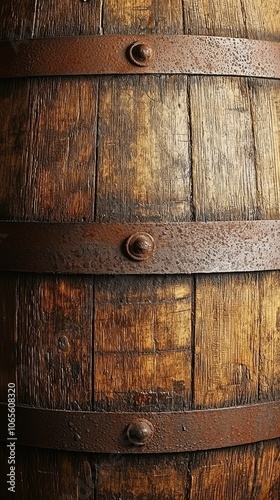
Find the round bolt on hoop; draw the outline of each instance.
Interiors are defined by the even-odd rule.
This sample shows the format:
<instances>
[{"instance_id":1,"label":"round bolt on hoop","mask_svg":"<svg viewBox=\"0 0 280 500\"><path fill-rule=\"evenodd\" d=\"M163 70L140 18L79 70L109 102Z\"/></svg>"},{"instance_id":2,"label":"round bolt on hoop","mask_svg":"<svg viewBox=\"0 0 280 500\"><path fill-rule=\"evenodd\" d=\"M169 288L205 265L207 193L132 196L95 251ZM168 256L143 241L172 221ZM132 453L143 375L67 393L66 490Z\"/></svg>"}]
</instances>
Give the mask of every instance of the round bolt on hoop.
<instances>
[{"instance_id":1,"label":"round bolt on hoop","mask_svg":"<svg viewBox=\"0 0 280 500\"><path fill-rule=\"evenodd\" d=\"M143 261L149 259L153 253L155 248L154 238L148 233L143 232L143 233L140 232L133 234L127 239L126 244L126 250L128 255L131 259L139 261Z\"/></svg>"},{"instance_id":2,"label":"round bolt on hoop","mask_svg":"<svg viewBox=\"0 0 280 500\"><path fill-rule=\"evenodd\" d=\"M128 427L126 432L129 443L138 446L144 446L153 436L154 432L154 428L151 422L145 419L140 419L131 423Z\"/></svg>"},{"instance_id":3,"label":"round bolt on hoop","mask_svg":"<svg viewBox=\"0 0 280 500\"><path fill-rule=\"evenodd\" d=\"M129 49L129 57L131 62L138 66L142 66L142 67L150 65L153 59L154 53L153 49L150 45L143 43L139 42L135 42Z\"/></svg>"}]
</instances>

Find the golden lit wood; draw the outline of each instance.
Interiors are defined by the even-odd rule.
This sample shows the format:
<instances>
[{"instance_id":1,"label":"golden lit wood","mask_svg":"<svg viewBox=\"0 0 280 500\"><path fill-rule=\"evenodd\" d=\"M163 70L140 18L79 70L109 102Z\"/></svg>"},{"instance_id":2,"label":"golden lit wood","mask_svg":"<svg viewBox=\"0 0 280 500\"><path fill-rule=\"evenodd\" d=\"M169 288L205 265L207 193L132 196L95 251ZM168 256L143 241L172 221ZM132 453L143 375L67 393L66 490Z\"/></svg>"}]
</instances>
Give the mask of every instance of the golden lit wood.
<instances>
[{"instance_id":1,"label":"golden lit wood","mask_svg":"<svg viewBox=\"0 0 280 500\"><path fill-rule=\"evenodd\" d=\"M189 406L191 386L191 340L190 336L191 312L191 289L185 277L168 278L157 277L153 278L133 277L102 278L96 290L96 312L95 323L96 327L95 344L95 401L99 409L131 411L150 410L163 410L182 409Z\"/></svg>"},{"instance_id":2,"label":"golden lit wood","mask_svg":"<svg viewBox=\"0 0 280 500\"><path fill-rule=\"evenodd\" d=\"M155 2L151 0L105 0L103 7L103 34L110 34L143 33L179 33L183 34L183 25L182 4L181 0L167 0L159 2Z\"/></svg>"},{"instance_id":3,"label":"golden lit wood","mask_svg":"<svg viewBox=\"0 0 280 500\"><path fill-rule=\"evenodd\" d=\"M131 76L122 78L110 77L102 81L100 90L98 155L96 220L102 222L120 221L124 222L153 221L181 221L190 219L189 130L187 108L187 92L186 77L146 76ZM115 111L108 113L108 109Z\"/></svg>"}]
</instances>

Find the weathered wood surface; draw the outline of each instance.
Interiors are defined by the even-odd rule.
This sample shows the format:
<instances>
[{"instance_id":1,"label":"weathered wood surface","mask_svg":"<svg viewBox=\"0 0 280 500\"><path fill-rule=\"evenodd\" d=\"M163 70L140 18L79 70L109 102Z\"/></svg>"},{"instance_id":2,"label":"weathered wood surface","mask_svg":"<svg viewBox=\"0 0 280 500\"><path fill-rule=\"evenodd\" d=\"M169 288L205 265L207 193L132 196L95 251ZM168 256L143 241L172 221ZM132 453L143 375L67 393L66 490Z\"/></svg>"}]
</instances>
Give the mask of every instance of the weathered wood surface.
<instances>
[{"instance_id":1,"label":"weathered wood surface","mask_svg":"<svg viewBox=\"0 0 280 500\"><path fill-rule=\"evenodd\" d=\"M5 220L84 221L108 222L267 219L279 218L280 176L280 81L218 77L152 76L60 78L0 82L0 217ZM1 325L0 394L4 401L8 381L16 380L19 403L62 409L143 410L160 411L235 405L280 398L280 350L279 345L280 273L272 272L201 277L102 277L96 278L2 275L0 287ZM186 454L131 457L85 455L17 448L17 494L20 499L41 498L47 490L49 499L103 499L278 500L280 488L280 440L232 449ZM94 2L66 1L44 3L33 0L4 0L0 7L0 34L3 39L60 35L132 33L206 34L280 40L280 13L278 0L189 1L99 0ZM5 447L1 447L1 464L6 467ZM0 474L1 491L5 492L4 475Z\"/></svg>"},{"instance_id":2,"label":"weathered wood surface","mask_svg":"<svg viewBox=\"0 0 280 500\"><path fill-rule=\"evenodd\" d=\"M94 207L98 80L85 77L81 79L61 78L2 82L0 91L1 141L1 167L0 202L1 218L11 220L92 221ZM93 303L92 280L78 277L60 278L37 276L20 276L18 285L16 371L18 403L65 409L92 408L92 325ZM100 29L100 11L96 2L83 5L80 1L62 2L51 1L47 4L30 0L2 2L0 7L1 17L0 29L2 38L83 34L98 34ZM82 498L83 484L89 490L91 469L86 456L48 451L22 449L17 447L17 498L42 498L47 491L50 499ZM1 395L6 389L6 375L1 382ZM5 301L7 297L1 283L1 299ZM7 485L1 483L1 491L5 494ZM6 457L2 457L2 463L6 464ZM1 475L1 482L7 478Z\"/></svg>"}]
</instances>

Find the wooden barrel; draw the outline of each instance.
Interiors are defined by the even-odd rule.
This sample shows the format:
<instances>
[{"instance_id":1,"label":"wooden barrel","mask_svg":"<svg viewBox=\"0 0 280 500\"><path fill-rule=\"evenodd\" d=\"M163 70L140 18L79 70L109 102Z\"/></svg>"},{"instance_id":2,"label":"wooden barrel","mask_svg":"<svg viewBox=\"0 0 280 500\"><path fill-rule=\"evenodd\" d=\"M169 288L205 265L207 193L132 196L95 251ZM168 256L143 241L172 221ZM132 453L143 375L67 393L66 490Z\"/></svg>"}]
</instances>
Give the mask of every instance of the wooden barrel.
<instances>
[{"instance_id":1,"label":"wooden barrel","mask_svg":"<svg viewBox=\"0 0 280 500\"><path fill-rule=\"evenodd\" d=\"M166 266L154 273L148 261L137 262L136 254L156 260L162 239L155 241L152 228L157 226L167 240L177 222L182 232L167 244L177 263L187 239L184 228L189 224L280 219L280 78L259 74L231 74L232 68L217 75L210 64L207 71L150 72L145 64L151 55L144 39L133 71L120 74L93 74L65 74L69 49L56 74L1 79L0 134L0 220L19 224L16 230L23 231L14 244L18 257L18 270L2 266L0 293L1 319L0 361L0 391L2 403L7 403L8 388L16 387L15 499L107 499L276 500L280 498L280 446L279 433L280 359L280 274L275 266L232 268L235 272L171 272ZM147 2L143 0L69 1L1 0L1 40L10 40L10 55L15 58L25 50L25 39L56 39L47 59L55 62L62 38L90 36L133 35L133 44L141 37L190 35L280 42L280 12L278 0L202 0ZM84 238L83 228L102 226L103 236L110 224L129 228L127 237L134 235L136 225L143 237L134 244L134 257L121 250L123 271L105 272L68 272L57 265L57 271L36 264L42 249L37 241L26 240L31 252L25 266L20 267L25 228L43 221L47 232L51 223L76 224ZM9 498L10 452L6 442L1 444L1 499ZM2 435L8 437L7 408L1 421ZM177 66L175 44L166 64ZM84 54L73 46L72 53L78 66ZM1 228L0 235L3 249L10 232ZM113 44L103 56L114 60L114 37ZM49 235L55 247L60 231ZM78 248L75 261L86 258ZM263 242L262 259L268 249ZM102 56L92 53L93 62ZM158 51L164 61L166 51ZM198 427L190 421L194 414Z\"/></svg>"}]
</instances>

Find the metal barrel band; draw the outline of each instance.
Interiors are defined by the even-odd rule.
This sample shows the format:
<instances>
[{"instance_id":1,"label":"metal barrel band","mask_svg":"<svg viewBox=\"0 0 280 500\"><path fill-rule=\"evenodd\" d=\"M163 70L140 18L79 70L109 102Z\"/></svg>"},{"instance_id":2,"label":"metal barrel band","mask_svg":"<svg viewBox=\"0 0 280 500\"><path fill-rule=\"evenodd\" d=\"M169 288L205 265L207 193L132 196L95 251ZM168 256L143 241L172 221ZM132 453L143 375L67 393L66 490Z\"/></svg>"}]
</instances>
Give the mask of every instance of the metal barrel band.
<instances>
[{"instance_id":1,"label":"metal barrel band","mask_svg":"<svg viewBox=\"0 0 280 500\"><path fill-rule=\"evenodd\" d=\"M185 452L222 448L247 444L279 438L280 434L280 401L255 404L246 406L181 412L135 413L118 413L71 411L40 409L21 406L16 406L16 432L17 444L35 447L85 452L108 453L162 453ZM7 438L6 424L7 420L7 405L2 403L0 407L0 441L5 442Z\"/></svg>"},{"instance_id":2,"label":"metal barrel band","mask_svg":"<svg viewBox=\"0 0 280 500\"><path fill-rule=\"evenodd\" d=\"M21 272L75 274L184 274L207 273L246 272L280 269L280 220L259 221L158 223L121 224L117 223L72 223L4 222L0 223L0 270Z\"/></svg>"},{"instance_id":3,"label":"metal barrel band","mask_svg":"<svg viewBox=\"0 0 280 500\"><path fill-rule=\"evenodd\" d=\"M43 76L122 74L188 74L244 76L280 79L280 42L208 36L182 35L104 35L34 39L24 39L16 41L0 41L0 78Z\"/></svg>"}]
</instances>

